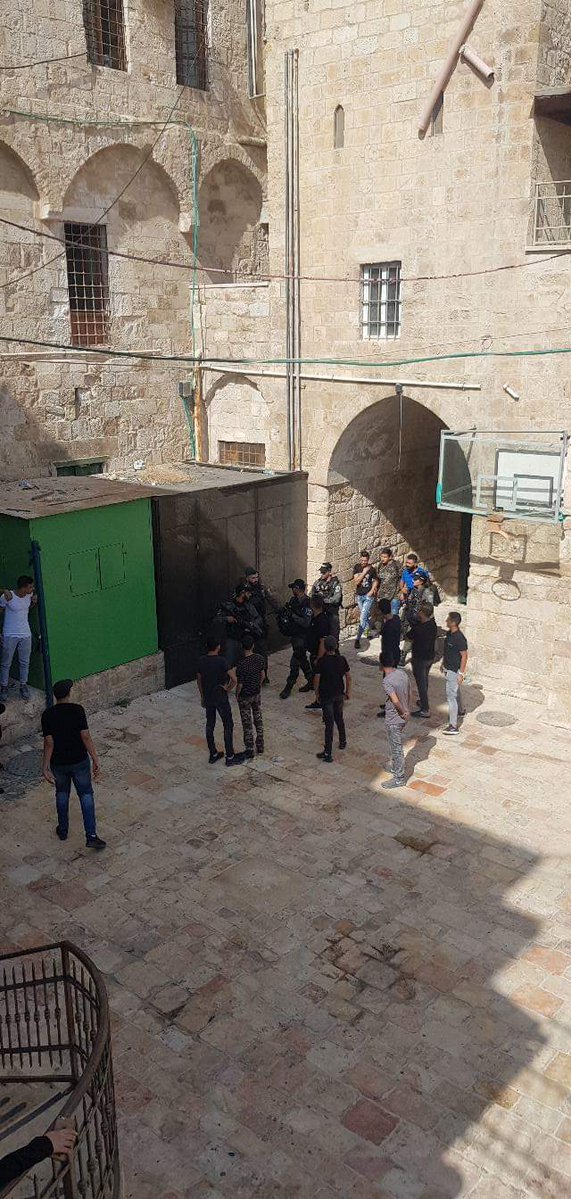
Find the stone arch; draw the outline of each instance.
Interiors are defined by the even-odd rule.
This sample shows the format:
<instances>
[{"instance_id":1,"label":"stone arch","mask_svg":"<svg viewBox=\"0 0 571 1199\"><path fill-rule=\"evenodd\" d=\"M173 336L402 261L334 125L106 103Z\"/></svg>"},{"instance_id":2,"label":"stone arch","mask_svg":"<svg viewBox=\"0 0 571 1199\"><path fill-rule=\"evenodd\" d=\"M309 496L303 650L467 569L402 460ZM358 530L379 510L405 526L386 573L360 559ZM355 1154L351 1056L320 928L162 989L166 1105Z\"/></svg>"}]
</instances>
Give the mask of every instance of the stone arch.
<instances>
[{"instance_id":1,"label":"stone arch","mask_svg":"<svg viewBox=\"0 0 571 1199\"><path fill-rule=\"evenodd\" d=\"M178 223L179 201L177 188L167 171L152 158L145 162L147 150L128 143L113 143L95 152L78 169L68 185L63 198L63 207L86 209L93 208L102 209L114 200L140 167L140 171L113 209L127 219L135 217L139 220L151 220L159 215Z\"/></svg>"},{"instance_id":2,"label":"stone arch","mask_svg":"<svg viewBox=\"0 0 571 1199\"><path fill-rule=\"evenodd\" d=\"M215 165L203 178L199 193L200 230L199 239L199 261L207 267L214 268L210 276L212 282L227 283L244 275L261 274L267 267L267 239L264 228L260 224L263 200L262 186L255 174L234 158L226 158Z\"/></svg>"},{"instance_id":3,"label":"stone arch","mask_svg":"<svg viewBox=\"0 0 571 1199\"><path fill-rule=\"evenodd\" d=\"M246 443L265 444L266 462L269 454L270 431L269 426L269 406L267 401L256 382L248 377L237 374L219 376L208 389L204 397L208 435L208 461L219 462L218 445L220 441Z\"/></svg>"},{"instance_id":4,"label":"stone arch","mask_svg":"<svg viewBox=\"0 0 571 1199\"><path fill-rule=\"evenodd\" d=\"M395 394L370 405L351 420L334 447L328 469L327 555L336 565L349 586L356 554L361 545L366 545L375 560L382 545L389 544L398 558L413 549L430 566L442 591L456 598L463 590L462 570L466 547L463 542L469 534L469 523L460 514L438 510L436 503L436 487L438 476L440 432L447 427L442 419L422 403L407 396L400 398Z\"/></svg>"},{"instance_id":5,"label":"stone arch","mask_svg":"<svg viewBox=\"0 0 571 1199\"><path fill-rule=\"evenodd\" d=\"M20 155L4 142L0 142L0 194L2 198L2 208L6 210L25 208L29 209L33 204L39 200L39 192L32 172Z\"/></svg>"}]
</instances>

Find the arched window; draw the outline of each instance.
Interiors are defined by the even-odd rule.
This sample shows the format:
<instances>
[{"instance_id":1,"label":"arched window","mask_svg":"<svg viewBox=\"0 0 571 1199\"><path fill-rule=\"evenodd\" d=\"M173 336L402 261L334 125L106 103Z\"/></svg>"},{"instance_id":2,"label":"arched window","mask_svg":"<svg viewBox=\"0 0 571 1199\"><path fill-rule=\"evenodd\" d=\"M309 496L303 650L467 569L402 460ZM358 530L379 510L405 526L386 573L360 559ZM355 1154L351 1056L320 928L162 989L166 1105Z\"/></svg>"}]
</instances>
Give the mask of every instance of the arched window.
<instances>
[{"instance_id":1,"label":"arched window","mask_svg":"<svg viewBox=\"0 0 571 1199\"><path fill-rule=\"evenodd\" d=\"M344 146L345 136L345 113L342 105L338 105L335 110L334 117L334 148L341 148Z\"/></svg>"}]
</instances>

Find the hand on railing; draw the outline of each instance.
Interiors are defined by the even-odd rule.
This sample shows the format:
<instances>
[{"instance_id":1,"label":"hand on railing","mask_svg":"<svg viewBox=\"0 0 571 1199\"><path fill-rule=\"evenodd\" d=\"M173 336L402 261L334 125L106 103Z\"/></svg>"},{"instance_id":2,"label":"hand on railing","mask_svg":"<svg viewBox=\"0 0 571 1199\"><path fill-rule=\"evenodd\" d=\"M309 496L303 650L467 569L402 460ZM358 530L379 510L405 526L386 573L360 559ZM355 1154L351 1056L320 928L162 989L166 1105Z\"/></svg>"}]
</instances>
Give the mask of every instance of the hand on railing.
<instances>
[{"instance_id":1,"label":"hand on railing","mask_svg":"<svg viewBox=\"0 0 571 1199\"><path fill-rule=\"evenodd\" d=\"M74 1128L62 1128L50 1131L46 1134L47 1138L51 1141L53 1149L53 1156L60 1158L69 1158L77 1138L77 1134Z\"/></svg>"}]
</instances>

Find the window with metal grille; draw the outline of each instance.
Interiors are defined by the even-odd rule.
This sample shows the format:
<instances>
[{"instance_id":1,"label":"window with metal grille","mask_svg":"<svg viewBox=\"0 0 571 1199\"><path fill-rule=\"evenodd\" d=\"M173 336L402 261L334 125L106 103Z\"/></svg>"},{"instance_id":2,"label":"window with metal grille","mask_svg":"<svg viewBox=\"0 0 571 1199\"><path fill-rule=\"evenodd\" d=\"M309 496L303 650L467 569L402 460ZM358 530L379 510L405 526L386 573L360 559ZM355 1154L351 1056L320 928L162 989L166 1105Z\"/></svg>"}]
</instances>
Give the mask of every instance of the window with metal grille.
<instances>
[{"instance_id":1,"label":"window with metal grille","mask_svg":"<svg viewBox=\"0 0 571 1199\"><path fill-rule=\"evenodd\" d=\"M175 0L175 32L176 74L177 82L182 85L203 90L207 89L206 0Z\"/></svg>"},{"instance_id":2,"label":"window with metal grille","mask_svg":"<svg viewBox=\"0 0 571 1199\"><path fill-rule=\"evenodd\" d=\"M362 335L364 339L373 339L396 338L400 336L401 324L401 262L396 262L363 265L361 269L361 287Z\"/></svg>"},{"instance_id":3,"label":"window with metal grille","mask_svg":"<svg viewBox=\"0 0 571 1199\"><path fill-rule=\"evenodd\" d=\"M250 443L218 441L218 453L219 463L224 465L265 468L265 443Z\"/></svg>"},{"instance_id":4,"label":"window with metal grille","mask_svg":"<svg viewBox=\"0 0 571 1199\"><path fill-rule=\"evenodd\" d=\"M106 228L100 224L92 226L75 223L65 223L65 232L69 301L70 305L71 338L74 345L86 346L104 344L108 341L108 325L109 303L107 245Z\"/></svg>"},{"instance_id":5,"label":"window with metal grille","mask_svg":"<svg viewBox=\"0 0 571 1199\"><path fill-rule=\"evenodd\" d=\"M105 462L101 460L94 460L87 462L69 462L56 464L56 474L58 477L63 476L73 476L80 477L99 474L103 474L105 469Z\"/></svg>"},{"instance_id":6,"label":"window with metal grille","mask_svg":"<svg viewBox=\"0 0 571 1199\"><path fill-rule=\"evenodd\" d=\"M83 0L83 15L86 38L88 60L93 64L123 71L127 70L126 44L123 0Z\"/></svg>"}]
</instances>

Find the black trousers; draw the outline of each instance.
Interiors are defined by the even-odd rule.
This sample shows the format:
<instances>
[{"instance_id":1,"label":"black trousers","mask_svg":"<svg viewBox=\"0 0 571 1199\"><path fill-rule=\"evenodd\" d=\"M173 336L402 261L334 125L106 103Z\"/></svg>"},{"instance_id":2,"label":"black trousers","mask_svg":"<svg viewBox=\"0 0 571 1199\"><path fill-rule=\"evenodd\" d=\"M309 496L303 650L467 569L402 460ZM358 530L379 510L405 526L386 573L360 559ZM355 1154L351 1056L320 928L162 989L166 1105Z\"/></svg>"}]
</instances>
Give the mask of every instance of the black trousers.
<instances>
[{"instance_id":1,"label":"black trousers","mask_svg":"<svg viewBox=\"0 0 571 1199\"><path fill-rule=\"evenodd\" d=\"M339 607L327 606L326 604L325 609L329 618L329 635L334 636L338 644L339 643L340 635L340 617L339 613L340 611Z\"/></svg>"},{"instance_id":2,"label":"black trousers","mask_svg":"<svg viewBox=\"0 0 571 1199\"><path fill-rule=\"evenodd\" d=\"M344 701L343 697L337 697L330 700L322 701L322 717L325 728L325 737L324 750L329 756L332 752L333 742L334 726L336 725L338 730L340 746L346 742L346 733L344 721Z\"/></svg>"},{"instance_id":3,"label":"black trousers","mask_svg":"<svg viewBox=\"0 0 571 1199\"><path fill-rule=\"evenodd\" d=\"M267 675L268 671L268 657L267 634L265 633L260 637L255 639L254 648L255 652L264 658L264 669Z\"/></svg>"},{"instance_id":4,"label":"black trousers","mask_svg":"<svg viewBox=\"0 0 571 1199\"><path fill-rule=\"evenodd\" d=\"M216 747L214 733L217 715L221 718L224 734L224 742L226 757L230 758L234 756L233 735L233 720L231 706L227 695L222 695L213 702L206 704L206 738L209 751L212 756L216 751Z\"/></svg>"},{"instance_id":5,"label":"black trousers","mask_svg":"<svg viewBox=\"0 0 571 1199\"><path fill-rule=\"evenodd\" d=\"M286 683L286 687L293 687L299 676L300 672L302 672L307 682L312 684L312 671L307 649L303 643L292 643L292 656L290 662L289 674Z\"/></svg>"},{"instance_id":6,"label":"black trousers","mask_svg":"<svg viewBox=\"0 0 571 1199\"><path fill-rule=\"evenodd\" d=\"M412 668L415 681L418 689L420 706L421 710L425 712L429 711L428 684L430 670L433 663L432 660L425 660L412 657Z\"/></svg>"}]
</instances>

